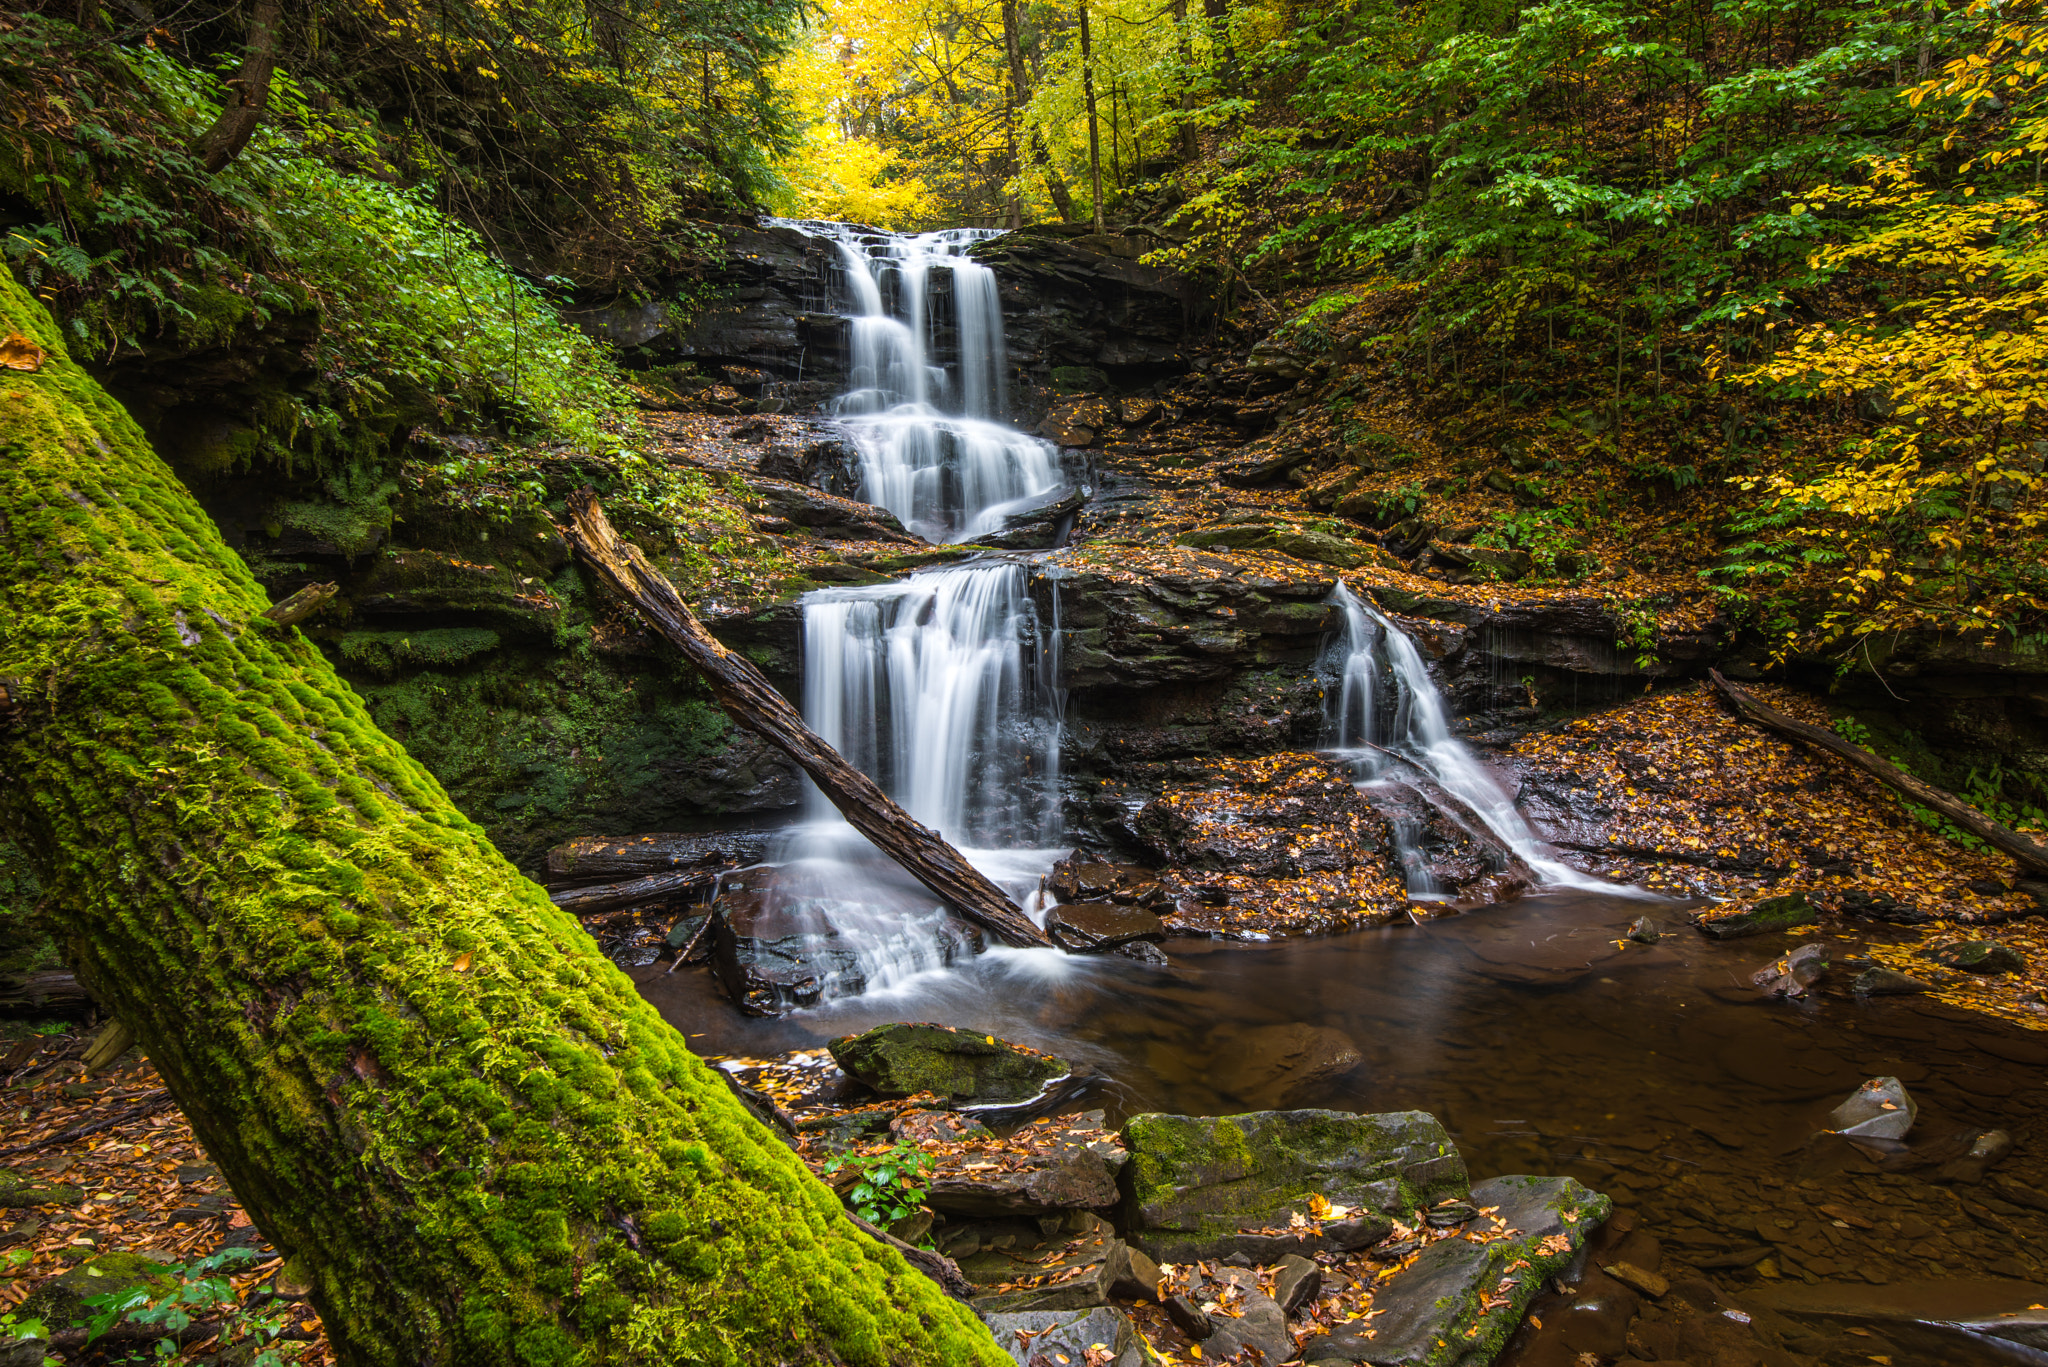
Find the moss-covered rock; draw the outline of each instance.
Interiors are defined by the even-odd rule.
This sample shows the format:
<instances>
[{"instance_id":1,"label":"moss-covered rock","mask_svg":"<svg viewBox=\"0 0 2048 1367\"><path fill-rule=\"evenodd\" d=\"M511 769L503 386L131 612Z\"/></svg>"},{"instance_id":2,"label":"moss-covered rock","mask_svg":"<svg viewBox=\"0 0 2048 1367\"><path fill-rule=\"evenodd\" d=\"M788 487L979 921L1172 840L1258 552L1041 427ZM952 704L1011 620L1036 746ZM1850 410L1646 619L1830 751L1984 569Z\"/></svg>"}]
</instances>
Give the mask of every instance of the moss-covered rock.
<instances>
[{"instance_id":1,"label":"moss-covered rock","mask_svg":"<svg viewBox=\"0 0 2048 1367\"><path fill-rule=\"evenodd\" d=\"M54 1205L75 1206L81 1204L83 1197L80 1188L46 1181L25 1173L0 1167L0 1208L29 1208Z\"/></svg>"},{"instance_id":2,"label":"moss-covered rock","mask_svg":"<svg viewBox=\"0 0 2048 1367\"><path fill-rule=\"evenodd\" d=\"M829 1047L839 1067L881 1093L903 1095L927 1091L943 1096L987 1102L1017 1102L1035 1096L1046 1083L1071 1071L1066 1061L977 1032L933 1023L893 1023L856 1035L832 1040Z\"/></svg>"},{"instance_id":3,"label":"moss-covered rock","mask_svg":"<svg viewBox=\"0 0 2048 1367\"><path fill-rule=\"evenodd\" d=\"M1131 1156L1124 1175L1123 1220L1132 1242L1159 1262L1181 1262L1243 1253L1259 1264L1277 1262L1282 1256L1369 1246L1390 1231L1394 1219L1468 1192L1467 1166L1436 1118L1420 1111L1367 1115L1321 1110L1256 1112L1226 1117L1191 1117L1151 1113L1131 1118L1122 1139ZM1319 1219L1310 1197L1345 1210ZM1295 1215L1309 1223L1292 1225Z\"/></svg>"},{"instance_id":4,"label":"moss-covered rock","mask_svg":"<svg viewBox=\"0 0 2048 1367\"><path fill-rule=\"evenodd\" d=\"M175 1289L178 1279L169 1265L134 1252L114 1252L93 1257L40 1284L16 1311L23 1319L39 1319L53 1331L84 1323L91 1313L85 1302L101 1296L144 1288L157 1296Z\"/></svg>"},{"instance_id":5,"label":"moss-covered rock","mask_svg":"<svg viewBox=\"0 0 2048 1367\"><path fill-rule=\"evenodd\" d=\"M1734 915L1699 921L1696 927L1712 940L1730 940L1813 925L1818 919L1818 912L1802 891L1762 901L1748 910Z\"/></svg>"},{"instance_id":6,"label":"moss-covered rock","mask_svg":"<svg viewBox=\"0 0 2048 1367\"><path fill-rule=\"evenodd\" d=\"M1175 544L1200 549L1273 550L1297 559L1349 569L1369 565L1393 565L1391 557L1378 547L1321 532L1301 530L1280 525L1252 524L1198 529L1181 534Z\"/></svg>"}]
</instances>

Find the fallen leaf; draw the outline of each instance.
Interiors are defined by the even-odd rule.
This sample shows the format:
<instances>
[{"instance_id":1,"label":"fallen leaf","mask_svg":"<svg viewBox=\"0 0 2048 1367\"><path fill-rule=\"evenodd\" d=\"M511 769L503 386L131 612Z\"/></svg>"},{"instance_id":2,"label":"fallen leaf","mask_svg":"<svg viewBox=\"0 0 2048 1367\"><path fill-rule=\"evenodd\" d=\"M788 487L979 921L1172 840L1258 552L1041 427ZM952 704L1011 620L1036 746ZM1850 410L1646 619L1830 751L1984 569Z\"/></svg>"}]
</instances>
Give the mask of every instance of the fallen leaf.
<instances>
[{"instance_id":1,"label":"fallen leaf","mask_svg":"<svg viewBox=\"0 0 2048 1367\"><path fill-rule=\"evenodd\" d=\"M13 333L0 342L0 367L27 372L35 372L41 368L46 358L46 353L36 342L22 334Z\"/></svg>"},{"instance_id":2,"label":"fallen leaf","mask_svg":"<svg viewBox=\"0 0 2048 1367\"><path fill-rule=\"evenodd\" d=\"M459 972L467 972L471 967L473 955L469 952L464 952L454 961L453 970Z\"/></svg>"}]
</instances>

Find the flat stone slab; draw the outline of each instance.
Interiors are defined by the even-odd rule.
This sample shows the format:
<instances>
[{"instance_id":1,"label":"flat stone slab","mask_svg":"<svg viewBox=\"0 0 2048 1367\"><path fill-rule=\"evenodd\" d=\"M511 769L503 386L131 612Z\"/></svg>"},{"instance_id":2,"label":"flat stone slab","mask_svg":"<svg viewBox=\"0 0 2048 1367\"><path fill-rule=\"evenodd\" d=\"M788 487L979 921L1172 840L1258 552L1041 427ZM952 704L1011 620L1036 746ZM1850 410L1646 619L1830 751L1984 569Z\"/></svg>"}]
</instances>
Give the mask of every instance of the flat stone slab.
<instances>
[{"instance_id":1,"label":"flat stone slab","mask_svg":"<svg viewBox=\"0 0 2048 1367\"><path fill-rule=\"evenodd\" d=\"M1033 1216L1064 1209L1102 1209L1116 1205L1120 1198L1117 1178L1129 1157L1113 1133L1100 1129L1100 1111L1037 1122L1006 1140L972 1138L948 1146L931 1173L926 1203L942 1214L970 1217Z\"/></svg>"},{"instance_id":2,"label":"flat stone slab","mask_svg":"<svg viewBox=\"0 0 2048 1367\"><path fill-rule=\"evenodd\" d=\"M1160 1263L1222 1259L1239 1252L1260 1265L1276 1263L1287 1255L1358 1249L1376 1243L1392 1228L1392 1219L1467 1193L1469 1180L1463 1159L1438 1121L1423 1111L1365 1115L1323 1110L1292 1110L1211 1118L1150 1114L1130 1118L1122 1133L1130 1157L1123 1214L1129 1239ZM1310 1196L1328 1203L1320 1215Z\"/></svg>"},{"instance_id":3,"label":"flat stone slab","mask_svg":"<svg viewBox=\"0 0 2048 1367\"><path fill-rule=\"evenodd\" d=\"M1166 929L1159 917L1140 907L1107 901L1061 903L1054 907L1046 918L1046 932L1060 948L1072 953L1100 952L1138 941L1158 941L1166 938Z\"/></svg>"},{"instance_id":4,"label":"flat stone slab","mask_svg":"<svg viewBox=\"0 0 2048 1367\"><path fill-rule=\"evenodd\" d=\"M979 1313L1076 1310L1108 1304L1131 1271L1130 1250L1107 1223L1090 1215L1061 1223L1048 1234L1037 1223L1020 1220L980 1221L945 1229L942 1244L972 1288L970 1302Z\"/></svg>"},{"instance_id":5,"label":"flat stone slab","mask_svg":"<svg viewBox=\"0 0 2048 1367\"><path fill-rule=\"evenodd\" d=\"M1429 1243L1409 1266L1378 1286L1374 1298L1373 1335L1356 1361L1380 1367L1433 1367L1488 1362L1496 1356L1547 1277L1566 1264L1609 1214L1611 1201L1568 1177L1505 1176L1474 1186L1470 1198L1482 1213L1460 1235ZM1314 1361L1340 1360L1327 1348Z\"/></svg>"}]
</instances>

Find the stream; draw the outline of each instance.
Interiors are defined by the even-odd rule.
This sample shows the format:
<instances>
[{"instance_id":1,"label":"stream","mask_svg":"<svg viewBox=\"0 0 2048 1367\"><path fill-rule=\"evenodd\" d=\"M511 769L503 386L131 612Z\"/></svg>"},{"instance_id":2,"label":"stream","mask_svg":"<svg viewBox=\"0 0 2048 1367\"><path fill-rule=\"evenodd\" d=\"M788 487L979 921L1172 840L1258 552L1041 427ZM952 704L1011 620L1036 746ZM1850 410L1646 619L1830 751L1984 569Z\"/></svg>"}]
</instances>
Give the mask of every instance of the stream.
<instances>
[{"instance_id":1,"label":"stream","mask_svg":"<svg viewBox=\"0 0 2048 1367\"><path fill-rule=\"evenodd\" d=\"M1926 1179L1984 1129L2025 1136L2048 1098L2014 1078L2048 1063L2048 1040L1919 997L1861 1000L1831 986L1800 1002L1762 1000L1749 976L1785 937L1717 944L1690 930L1683 905L1601 882L1566 865L1524 820L1494 770L1458 738L1415 642L1340 582L1332 598L1343 626L1323 647L1329 752L1390 821L1412 900L1442 901L1415 840L1418 793L1520 861L1534 887L1519 900L1336 936L1259 945L1176 937L1165 965L997 947L977 955L929 894L864 844L817 794L766 865L727 877L727 922L804 959L818 986L787 1015L742 1017L706 967L635 970L642 991L702 1054L765 1057L894 1021L934 1020L1038 1047L1095 1073L1111 1122L1152 1110L1205 1116L1260 1109L1427 1110L1443 1120L1475 1174L1565 1173L1606 1194L1689 1265L1794 1282L1883 1285L2028 1272L2001 1249L2001 1218ZM1033 604L1028 558L995 557L870 587L820 589L804 599L802 707L814 729L1040 916L1039 878L1062 853L1059 631ZM932 542L966 540L1062 483L1057 449L1004 423L1002 324L994 275L964 255L975 231L903 237L829 224L793 225L834 242L843 260L853 382L834 412L860 458L863 494ZM1909 1145L1863 1149L1817 1135L1828 1112L1867 1078L1900 1078L1922 1108ZM2001 1171L2039 1187L2048 1179L2025 1144ZM1623 933L1645 914L1665 932L1653 945L1627 942ZM1832 950L1849 957L1863 937L1835 935Z\"/></svg>"}]
</instances>

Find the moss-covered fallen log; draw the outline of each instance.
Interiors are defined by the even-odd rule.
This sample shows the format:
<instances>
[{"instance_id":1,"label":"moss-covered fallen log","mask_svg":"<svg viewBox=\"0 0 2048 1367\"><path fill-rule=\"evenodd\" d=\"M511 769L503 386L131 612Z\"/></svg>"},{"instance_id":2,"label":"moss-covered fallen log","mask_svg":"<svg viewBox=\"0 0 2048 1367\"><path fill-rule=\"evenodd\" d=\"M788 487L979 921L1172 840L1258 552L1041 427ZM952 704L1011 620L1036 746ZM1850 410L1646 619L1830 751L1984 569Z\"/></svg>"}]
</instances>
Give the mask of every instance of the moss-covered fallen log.
<instances>
[{"instance_id":1,"label":"moss-covered fallen log","mask_svg":"<svg viewBox=\"0 0 2048 1367\"><path fill-rule=\"evenodd\" d=\"M268 597L125 413L70 360L44 309L0 271L0 335L28 334L49 354L35 372L0 371L0 667L17 710L0 735L0 822L38 866L73 968L139 1039L265 1238L301 1261L337 1354L346 1364L1007 1363L983 1326L891 1250L859 1232L787 1147L750 1117L567 915L501 857L428 773L375 728L362 704L298 630L264 619Z\"/></svg>"}]
</instances>

